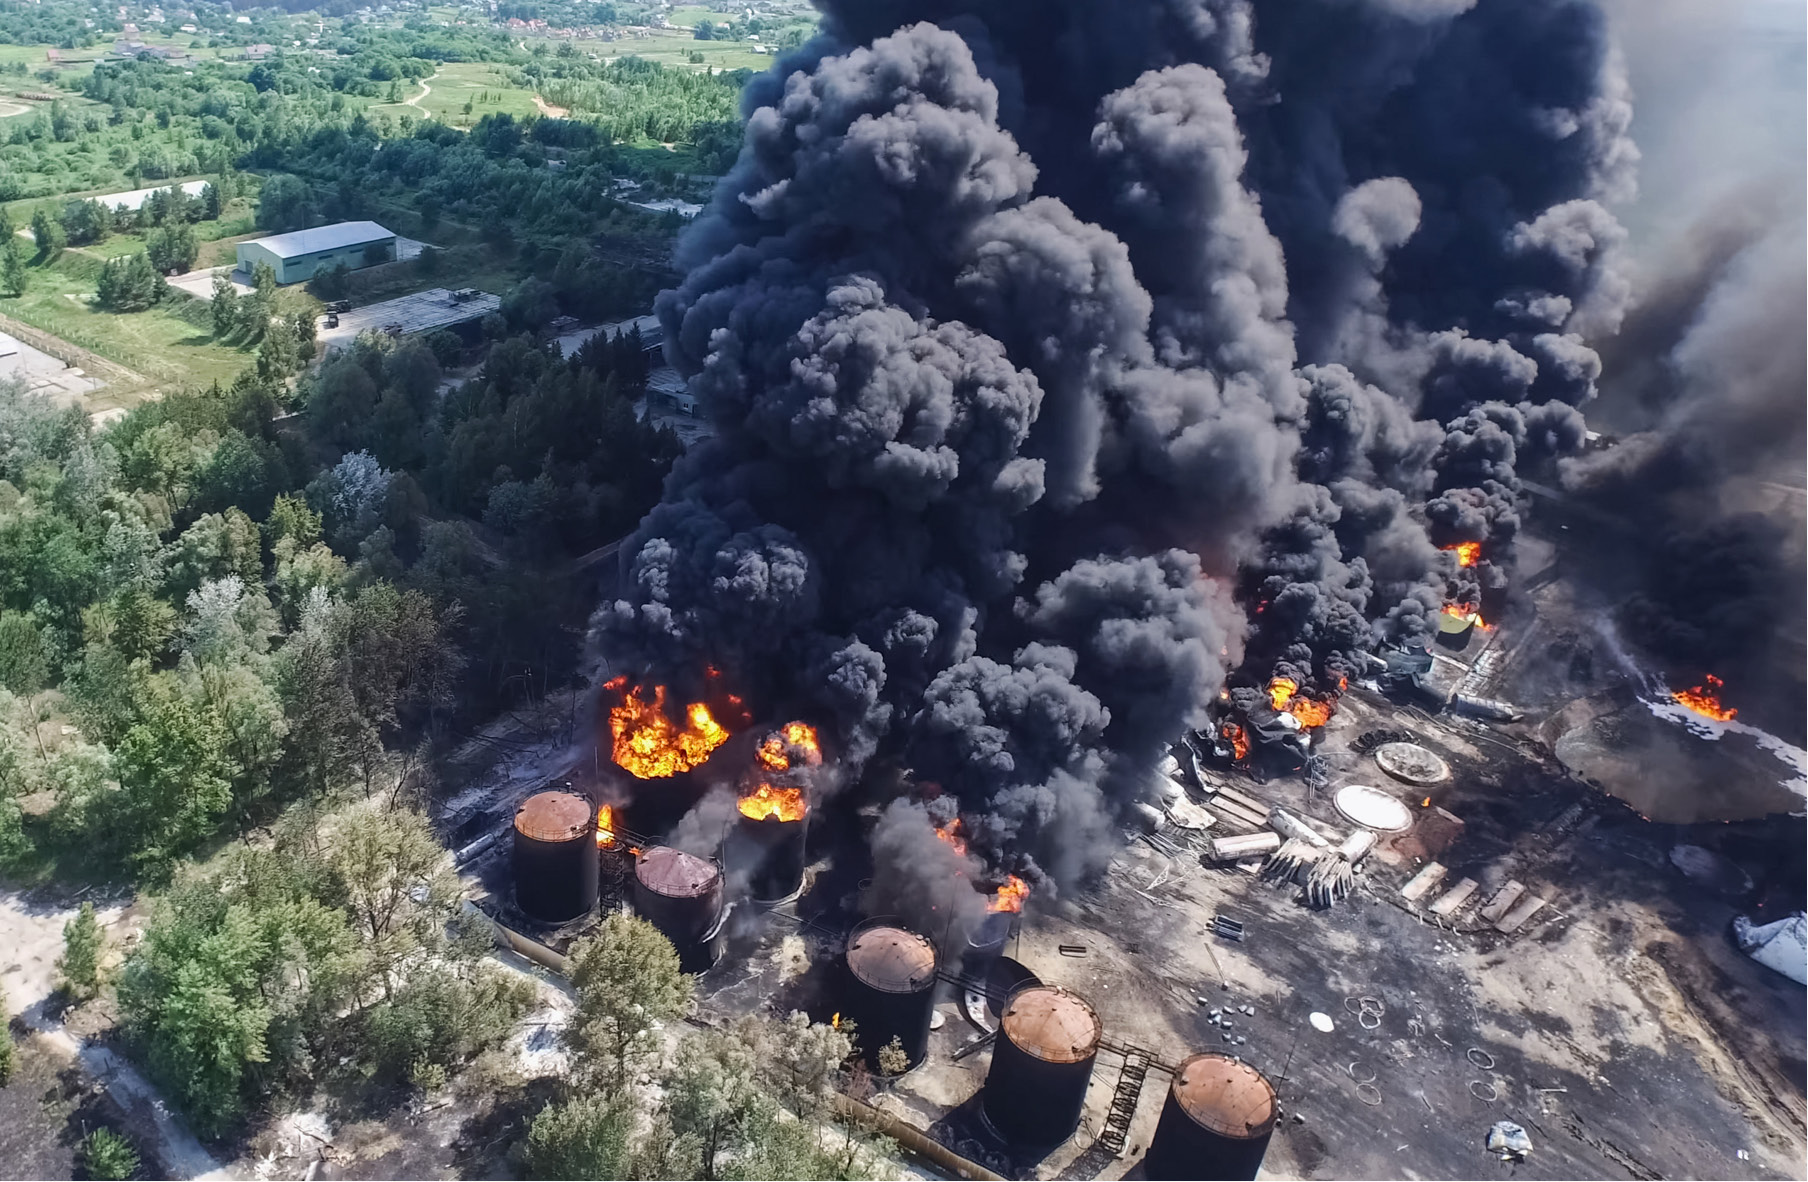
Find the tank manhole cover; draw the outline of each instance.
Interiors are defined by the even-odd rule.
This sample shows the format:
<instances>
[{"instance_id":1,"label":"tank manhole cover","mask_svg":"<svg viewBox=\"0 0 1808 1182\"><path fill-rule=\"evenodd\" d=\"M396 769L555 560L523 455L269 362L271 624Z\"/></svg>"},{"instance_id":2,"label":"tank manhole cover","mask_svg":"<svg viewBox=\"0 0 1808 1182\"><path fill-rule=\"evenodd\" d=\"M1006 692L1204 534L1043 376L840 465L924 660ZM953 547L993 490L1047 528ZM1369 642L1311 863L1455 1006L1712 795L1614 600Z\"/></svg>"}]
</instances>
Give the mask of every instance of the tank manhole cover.
<instances>
[{"instance_id":1,"label":"tank manhole cover","mask_svg":"<svg viewBox=\"0 0 1808 1182\"><path fill-rule=\"evenodd\" d=\"M1414 743L1395 742L1383 745L1375 753L1375 760L1384 771L1398 779L1415 785L1424 786L1442 782L1450 777L1450 767L1440 756Z\"/></svg>"},{"instance_id":2,"label":"tank manhole cover","mask_svg":"<svg viewBox=\"0 0 1808 1182\"><path fill-rule=\"evenodd\" d=\"M1406 805L1381 790L1364 785L1351 785L1338 790L1334 802L1339 813L1349 820L1368 829L1384 832L1401 832L1411 827L1413 815Z\"/></svg>"}]
</instances>

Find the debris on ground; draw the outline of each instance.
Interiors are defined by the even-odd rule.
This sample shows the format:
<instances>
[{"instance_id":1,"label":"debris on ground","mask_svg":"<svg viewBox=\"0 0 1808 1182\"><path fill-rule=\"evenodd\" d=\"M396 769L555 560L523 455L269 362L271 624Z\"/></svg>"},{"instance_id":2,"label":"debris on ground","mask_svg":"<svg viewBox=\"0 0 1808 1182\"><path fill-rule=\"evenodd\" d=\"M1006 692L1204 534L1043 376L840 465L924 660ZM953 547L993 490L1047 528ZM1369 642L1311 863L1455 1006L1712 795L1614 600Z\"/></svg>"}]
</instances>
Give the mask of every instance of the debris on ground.
<instances>
[{"instance_id":1,"label":"debris on ground","mask_svg":"<svg viewBox=\"0 0 1808 1182\"><path fill-rule=\"evenodd\" d=\"M1486 1147L1489 1152L1498 1154L1502 1160L1521 1160L1532 1151L1532 1143L1524 1128L1515 1123L1503 1120L1495 1123L1491 1128L1486 1139Z\"/></svg>"}]
</instances>

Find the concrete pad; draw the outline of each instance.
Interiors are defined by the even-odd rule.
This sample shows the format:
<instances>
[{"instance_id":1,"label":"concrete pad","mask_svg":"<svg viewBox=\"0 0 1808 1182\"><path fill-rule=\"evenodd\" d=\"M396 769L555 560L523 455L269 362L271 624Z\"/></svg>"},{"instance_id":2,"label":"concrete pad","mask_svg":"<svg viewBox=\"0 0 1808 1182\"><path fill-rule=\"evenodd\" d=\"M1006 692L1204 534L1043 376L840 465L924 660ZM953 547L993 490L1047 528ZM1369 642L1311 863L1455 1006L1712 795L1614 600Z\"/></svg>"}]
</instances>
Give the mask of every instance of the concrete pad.
<instances>
[{"instance_id":1,"label":"concrete pad","mask_svg":"<svg viewBox=\"0 0 1808 1182\"><path fill-rule=\"evenodd\" d=\"M1427 894L1441 882L1446 874L1447 868L1435 861L1427 864L1402 887L1400 892L1402 896L1410 901L1416 901Z\"/></svg>"},{"instance_id":2,"label":"concrete pad","mask_svg":"<svg viewBox=\"0 0 1808 1182\"><path fill-rule=\"evenodd\" d=\"M1431 913L1440 917L1447 918L1467 904L1477 891L1479 884L1472 878L1463 878L1453 887L1436 900L1430 908Z\"/></svg>"},{"instance_id":3,"label":"concrete pad","mask_svg":"<svg viewBox=\"0 0 1808 1182\"><path fill-rule=\"evenodd\" d=\"M1500 919L1519 899L1526 889L1524 885L1516 880L1511 880L1498 891L1483 907L1479 914L1483 920L1492 923Z\"/></svg>"},{"instance_id":4,"label":"concrete pad","mask_svg":"<svg viewBox=\"0 0 1808 1182\"><path fill-rule=\"evenodd\" d=\"M1510 934L1519 929L1540 910L1547 905L1545 900L1535 895L1527 895L1495 924L1496 930L1504 934Z\"/></svg>"}]
</instances>

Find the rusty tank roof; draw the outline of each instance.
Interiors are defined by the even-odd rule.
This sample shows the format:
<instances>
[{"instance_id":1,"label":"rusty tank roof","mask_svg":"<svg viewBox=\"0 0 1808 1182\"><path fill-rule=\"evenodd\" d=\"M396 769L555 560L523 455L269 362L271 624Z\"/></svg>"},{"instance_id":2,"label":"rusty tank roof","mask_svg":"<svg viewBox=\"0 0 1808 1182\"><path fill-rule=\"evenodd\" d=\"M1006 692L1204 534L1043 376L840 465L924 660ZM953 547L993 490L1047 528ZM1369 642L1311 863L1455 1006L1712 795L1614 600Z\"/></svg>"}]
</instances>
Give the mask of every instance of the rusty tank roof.
<instances>
[{"instance_id":1,"label":"rusty tank roof","mask_svg":"<svg viewBox=\"0 0 1808 1182\"><path fill-rule=\"evenodd\" d=\"M1202 1127L1227 1138L1250 1139L1260 1137L1273 1128L1277 1114L1276 1096L1271 1084L1258 1070L1246 1063L1213 1051L1192 1056L1183 1062L1174 1078L1173 1093L1182 1110Z\"/></svg>"},{"instance_id":2,"label":"rusty tank roof","mask_svg":"<svg viewBox=\"0 0 1808 1182\"><path fill-rule=\"evenodd\" d=\"M1077 994L1058 986L1038 985L1020 990L1009 999L1000 1024L1000 1031L1013 1045L1035 1057L1051 1063L1074 1063L1084 1061L1096 1051L1101 1035L1101 1023L1092 1006Z\"/></svg>"},{"instance_id":3,"label":"rusty tank roof","mask_svg":"<svg viewBox=\"0 0 1808 1182\"><path fill-rule=\"evenodd\" d=\"M517 811L514 824L519 833L531 839L549 843L558 843L584 836L592 831L596 812L588 798L574 793L555 791L537 793L523 803Z\"/></svg>"},{"instance_id":4,"label":"rusty tank roof","mask_svg":"<svg viewBox=\"0 0 1808 1182\"><path fill-rule=\"evenodd\" d=\"M916 933L892 926L875 926L856 932L847 949L847 962L855 977L868 986L883 992L904 994L917 992L935 979L936 956L932 945L928 939Z\"/></svg>"},{"instance_id":5,"label":"rusty tank roof","mask_svg":"<svg viewBox=\"0 0 1808 1182\"><path fill-rule=\"evenodd\" d=\"M659 846L646 850L637 861L635 872L639 883L657 894L673 898L693 898L703 896L715 887L720 878L719 868L712 862L671 847Z\"/></svg>"}]
</instances>

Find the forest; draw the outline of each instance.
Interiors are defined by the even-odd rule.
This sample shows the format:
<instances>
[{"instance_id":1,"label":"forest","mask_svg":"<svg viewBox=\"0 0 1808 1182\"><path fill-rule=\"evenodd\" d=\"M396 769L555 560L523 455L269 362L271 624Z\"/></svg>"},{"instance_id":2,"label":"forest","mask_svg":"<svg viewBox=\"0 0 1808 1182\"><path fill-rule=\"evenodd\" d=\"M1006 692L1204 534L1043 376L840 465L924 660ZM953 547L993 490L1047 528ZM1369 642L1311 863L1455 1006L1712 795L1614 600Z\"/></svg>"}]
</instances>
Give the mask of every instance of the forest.
<instances>
[{"instance_id":1,"label":"forest","mask_svg":"<svg viewBox=\"0 0 1808 1182\"><path fill-rule=\"evenodd\" d=\"M143 13L5 1L0 13L0 51L0 90L24 97L0 122L0 332L34 329L151 378L108 415L0 377L0 889L140 898L142 937L124 948L88 904L65 926L57 1005L114 1014L112 1040L207 1144L226 1148L286 1107L323 1094L356 1113L443 1091L498 1056L539 993L489 957L490 929L465 909L432 813L452 751L495 718L572 682L595 589L577 559L628 532L657 498L679 440L638 415L650 359L637 334L596 336L565 357L547 327L639 315L672 277L667 259L680 218L631 204L658 195L700 196L739 150L738 94L747 75L520 42L485 21L336 21L334 7L255 11L196 4L186 51L107 53ZM831 1109L853 1033L775 1019L662 1043L652 1033L685 1012L690 987L656 930L619 916L573 957L582 1021L565 1038L577 1069L552 1092L533 1091L504 1147L509 1169L531 1176L866 1176L882 1142ZM241 238L365 217L429 243L413 258L281 288L267 266L181 288L184 274L230 262ZM324 300L372 300L433 285L498 285L502 310L461 332L362 336L322 357L315 329ZM440 119L403 101L452 63L477 63L563 114L501 112L487 90ZM76 1167L91 1177L128 1177L141 1166L135 1140L107 1125L80 1139ZM650 1114L631 1079L652 1071L668 1098ZM587 22L646 19L644 10L588 5ZM139 187L156 190L134 208L95 197ZM0 1037L0 1086L18 1053Z\"/></svg>"}]
</instances>

